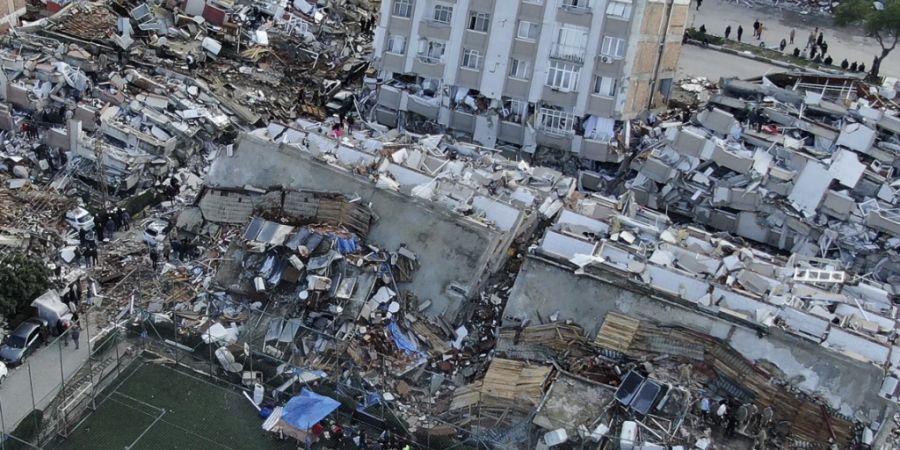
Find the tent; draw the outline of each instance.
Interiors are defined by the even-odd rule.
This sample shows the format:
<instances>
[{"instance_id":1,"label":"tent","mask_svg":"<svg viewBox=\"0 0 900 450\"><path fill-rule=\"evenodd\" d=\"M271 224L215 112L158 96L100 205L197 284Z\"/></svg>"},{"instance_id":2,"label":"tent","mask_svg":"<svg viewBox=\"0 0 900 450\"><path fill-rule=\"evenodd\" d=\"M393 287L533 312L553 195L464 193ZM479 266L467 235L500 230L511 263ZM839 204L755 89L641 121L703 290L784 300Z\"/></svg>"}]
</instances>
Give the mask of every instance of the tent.
<instances>
[{"instance_id":1,"label":"tent","mask_svg":"<svg viewBox=\"0 0 900 450\"><path fill-rule=\"evenodd\" d=\"M340 406L339 402L329 397L317 394L304 388L299 395L291 398L283 408L281 419L284 423L300 430L307 431L311 429L315 424L321 421Z\"/></svg>"}]
</instances>

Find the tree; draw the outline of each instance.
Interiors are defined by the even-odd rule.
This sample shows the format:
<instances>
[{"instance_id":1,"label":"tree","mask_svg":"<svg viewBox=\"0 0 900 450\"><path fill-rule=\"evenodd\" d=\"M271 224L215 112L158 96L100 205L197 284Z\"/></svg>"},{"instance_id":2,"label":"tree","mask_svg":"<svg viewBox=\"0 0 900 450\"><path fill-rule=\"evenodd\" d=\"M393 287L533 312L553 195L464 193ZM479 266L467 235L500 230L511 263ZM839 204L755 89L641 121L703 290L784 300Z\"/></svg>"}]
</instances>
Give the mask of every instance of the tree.
<instances>
[{"instance_id":1,"label":"tree","mask_svg":"<svg viewBox=\"0 0 900 450\"><path fill-rule=\"evenodd\" d=\"M884 59L897 45L900 34L900 0L883 0L881 9L876 8L871 0L850 0L841 3L835 11L835 24L839 26L862 25L866 31L876 39L882 49L880 60Z\"/></svg>"},{"instance_id":2,"label":"tree","mask_svg":"<svg viewBox=\"0 0 900 450\"><path fill-rule=\"evenodd\" d=\"M31 304L33 300L48 290L50 286L50 271L42 261L34 257L21 253L0 255L0 313L9 318L13 317Z\"/></svg>"}]
</instances>

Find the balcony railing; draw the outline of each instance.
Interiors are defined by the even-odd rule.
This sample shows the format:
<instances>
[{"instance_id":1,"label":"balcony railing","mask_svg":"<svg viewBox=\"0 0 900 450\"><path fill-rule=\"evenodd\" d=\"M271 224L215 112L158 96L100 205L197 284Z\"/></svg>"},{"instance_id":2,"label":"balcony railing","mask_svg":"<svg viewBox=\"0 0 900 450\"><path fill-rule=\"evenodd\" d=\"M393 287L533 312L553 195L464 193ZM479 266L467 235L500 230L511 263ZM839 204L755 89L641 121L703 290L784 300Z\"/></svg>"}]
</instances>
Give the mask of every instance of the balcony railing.
<instances>
[{"instance_id":1,"label":"balcony railing","mask_svg":"<svg viewBox=\"0 0 900 450\"><path fill-rule=\"evenodd\" d=\"M586 51L585 47L560 44L554 44L551 50L550 55L551 57L556 59L578 63L580 64L584 62L584 56Z\"/></svg>"}]
</instances>

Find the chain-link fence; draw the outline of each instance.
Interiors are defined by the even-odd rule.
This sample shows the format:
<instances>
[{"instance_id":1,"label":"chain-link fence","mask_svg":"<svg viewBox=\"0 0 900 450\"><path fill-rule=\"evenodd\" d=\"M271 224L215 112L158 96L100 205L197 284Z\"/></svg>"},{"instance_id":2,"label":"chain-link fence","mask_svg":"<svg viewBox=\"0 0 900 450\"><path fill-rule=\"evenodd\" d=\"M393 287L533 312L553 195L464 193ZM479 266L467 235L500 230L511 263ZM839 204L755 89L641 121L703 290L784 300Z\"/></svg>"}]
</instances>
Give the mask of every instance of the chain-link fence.
<instances>
[{"instance_id":1,"label":"chain-link fence","mask_svg":"<svg viewBox=\"0 0 900 450\"><path fill-rule=\"evenodd\" d=\"M94 408L98 396L133 358L136 353L125 339L125 328L120 324L98 329L91 323L92 312L89 308L81 317L78 332L74 327L51 339L48 344L36 350L25 358L20 366L11 369L0 393L0 426L3 432L3 438L0 442L0 450L35 448L41 448L58 437L65 437L87 413Z\"/></svg>"}]
</instances>

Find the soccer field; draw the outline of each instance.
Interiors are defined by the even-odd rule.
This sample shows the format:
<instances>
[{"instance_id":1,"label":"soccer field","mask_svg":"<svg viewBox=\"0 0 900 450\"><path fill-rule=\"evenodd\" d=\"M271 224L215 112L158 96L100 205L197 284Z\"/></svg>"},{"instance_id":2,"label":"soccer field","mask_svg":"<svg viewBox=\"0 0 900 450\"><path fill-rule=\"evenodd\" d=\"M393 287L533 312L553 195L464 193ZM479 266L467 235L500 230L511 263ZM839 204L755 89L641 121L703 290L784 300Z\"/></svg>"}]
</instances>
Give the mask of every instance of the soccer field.
<instances>
[{"instance_id":1,"label":"soccer field","mask_svg":"<svg viewBox=\"0 0 900 450\"><path fill-rule=\"evenodd\" d=\"M244 449L255 448L278 449L296 448L296 444L271 439L261 428L262 421L257 417L257 412L239 391L213 384L195 376L164 366L139 360L125 371L110 389L97 399L97 410L86 418L70 435L68 439L60 441L49 447L56 449L132 449L137 450L180 449Z\"/></svg>"}]
</instances>

